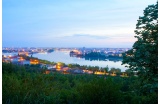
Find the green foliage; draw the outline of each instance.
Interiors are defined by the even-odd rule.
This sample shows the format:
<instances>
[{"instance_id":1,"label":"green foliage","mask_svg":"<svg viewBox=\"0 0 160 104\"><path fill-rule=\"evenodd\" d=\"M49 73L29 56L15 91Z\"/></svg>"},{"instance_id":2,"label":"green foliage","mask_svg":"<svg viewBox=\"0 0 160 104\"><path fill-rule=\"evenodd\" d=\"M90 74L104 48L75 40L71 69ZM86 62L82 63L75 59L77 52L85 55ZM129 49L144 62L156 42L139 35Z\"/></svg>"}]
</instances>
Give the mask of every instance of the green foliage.
<instances>
[{"instance_id":1,"label":"green foliage","mask_svg":"<svg viewBox=\"0 0 160 104\"><path fill-rule=\"evenodd\" d=\"M121 73L121 69L117 68L111 68L109 72L112 73L116 73L118 75L122 74Z\"/></svg>"},{"instance_id":2,"label":"green foliage","mask_svg":"<svg viewBox=\"0 0 160 104\"><path fill-rule=\"evenodd\" d=\"M119 91L120 86L112 81L112 79L107 79L105 80L101 78L99 79L94 79L87 83L81 83L77 88L79 92L78 101L79 103L90 104L107 104L109 102L111 104L120 103L120 95L121 93Z\"/></svg>"},{"instance_id":3,"label":"green foliage","mask_svg":"<svg viewBox=\"0 0 160 104\"><path fill-rule=\"evenodd\" d=\"M157 95L155 94L151 94L147 96L137 95L135 91L139 86L139 82L137 77L122 78L122 77L99 76L93 75L85 75L87 74L79 75L71 74L65 75L58 73L47 74L42 74L41 71L32 71L30 70L35 70L35 67L29 66L26 67L3 63L3 70L5 70L2 76L2 82L3 80L2 87L2 99L3 103L22 104L61 104L65 103L66 104L82 104L80 103L89 104L105 104L109 102L109 104L137 104L135 103L143 104L147 103L152 104L150 103L154 98L154 103L156 103Z\"/></svg>"},{"instance_id":4,"label":"green foliage","mask_svg":"<svg viewBox=\"0 0 160 104\"><path fill-rule=\"evenodd\" d=\"M51 62L46 60L38 59L40 62L41 63L45 64L49 64L53 65L57 63L53 62Z\"/></svg>"},{"instance_id":5,"label":"green foliage","mask_svg":"<svg viewBox=\"0 0 160 104\"><path fill-rule=\"evenodd\" d=\"M155 75L158 74L158 1L156 5L151 5L147 7L144 11L144 15L143 17L139 17L138 24L137 22L135 33L138 35L136 36L135 36L138 40L134 43L133 48L127 52L126 51L126 55L124 55L124 59L123 61L124 65L125 63L129 64L129 68L134 71L138 71L144 75L145 74L152 76L152 75L148 73L151 73Z\"/></svg>"},{"instance_id":6,"label":"green foliage","mask_svg":"<svg viewBox=\"0 0 160 104\"><path fill-rule=\"evenodd\" d=\"M109 70L109 69L108 65L104 68L102 69L106 72L110 71Z\"/></svg>"},{"instance_id":7,"label":"green foliage","mask_svg":"<svg viewBox=\"0 0 160 104\"><path fill-rule=\"evenodd\" d=\"M134 74L134 72L132 70L128 69L126 69L125 72L128 76L133 76Z\"/></svg>"},{"instance_id":8,"label":"green foliage","mask_svg":"<svg viewBox=\"0 0 160 104\"><path fill-rule=\"evenodd\" d=\"M81 66L78 64L68 64L68 67L71 68L76 68Z\"/></svg>"},{"instance_id":9,"label":"green foliage","mask_svg":"<svg viewBox=\"0 0 160 104\"><path fill-rule=\"evenodd\" d=\"M139 91L142 92L139 94L146 95L146 96L148 100L148 95L150 95L150 93L154 93L155 94L155 96L158 91L158 1L155 5L151 5L147 7L144 11L144 16L140 17L139 18L137 25L136 23L136 28L135 32L136 34L135 38L137 38L137 40L134 44L132 49L125 53L123 59L123 64L128 64L128 68L132 71L130 72L136 71L138 72L138 76L140 81L139 85L140 89Z\"/></svg>"},{"instance_id":10,"label":"green foliage","mask_svg":"<svg viewBox=\"0 0 160 104\"><path fill-rule=\"evenodd\" d=\"M30 71L33 67L30 66L24 67L13 65L15 67L10 67L11 64L3 64L3 70L8 69L12 70L16 68L19 70L4 72L2 78L3 81L2 86L2 92L3 100L2 98L3 103L21 104L26 103L49 104L70 103L68 104L95 103L99 103L104 104L108 102L111 104L119 103L120 104L124 102L123 99L124 99L123 94L124 90L121 89L124 88L125 84L130 82L129 80L118 77L109 77L101 76L101 77L94 75L70 75L72 74L66 75L55 73L46 75L39 72ZM129 86L126 86L127 90L124 91L126 92L130 91L129 90Z\"/></svg>"},{"instance_id":11,"label":"green foliage","mask_svg":"<svg viewBox=\"0 0 160 104\"><path fill-rule=\"evenodd\" d=\"M2 63L2 73L11 73L23 71L25 70L24 67L25 66L18 66L11 63Z\"/></svg>"},{"instance_id":12,"label":"green foliage","mask_svg":"<svg viewBox=\"0 0 160 104\"><path fill-rule=\"evenodd\" d=\"M100 52L89 52L91 53L87 53L86 52L85 57L104 57L105 59L105 55L100 54Z\"/></svg>"}]
</instances>

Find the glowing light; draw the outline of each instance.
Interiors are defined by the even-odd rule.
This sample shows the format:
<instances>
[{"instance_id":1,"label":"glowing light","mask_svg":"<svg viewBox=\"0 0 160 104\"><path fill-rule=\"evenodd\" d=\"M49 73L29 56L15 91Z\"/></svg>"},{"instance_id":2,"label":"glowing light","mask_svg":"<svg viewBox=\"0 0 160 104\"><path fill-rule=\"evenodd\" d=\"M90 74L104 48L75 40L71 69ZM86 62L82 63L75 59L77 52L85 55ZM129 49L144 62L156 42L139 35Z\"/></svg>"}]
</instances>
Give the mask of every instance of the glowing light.
<instances>
[{"instance_id":1,"label":"glowing light","mask_svg":"<svg viewBox=\"0 0 160 104\"><path fill-rule=\"evenodd\" d=\"M96 70L95 74L100 75L105 75L105 73L103 72L97 72Z\"/></svg>"}]
</instances>

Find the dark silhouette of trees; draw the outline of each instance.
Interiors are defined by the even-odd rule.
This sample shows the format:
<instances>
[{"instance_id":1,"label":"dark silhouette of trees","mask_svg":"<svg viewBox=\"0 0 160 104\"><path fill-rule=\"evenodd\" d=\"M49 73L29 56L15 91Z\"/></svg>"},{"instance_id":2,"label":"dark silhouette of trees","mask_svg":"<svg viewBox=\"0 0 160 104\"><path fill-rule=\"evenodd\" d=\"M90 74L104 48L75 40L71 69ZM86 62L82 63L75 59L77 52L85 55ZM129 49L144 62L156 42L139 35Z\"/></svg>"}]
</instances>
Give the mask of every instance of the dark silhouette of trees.
<instances>
[{"instance_id":1,"label":"dark silhouette of trees","mask_svg":"<svg viewBox=\"0 0 160 104\"><path fill-rule=\"evenodd\" d=\"M144 11L144 16L139 17L139 19L136 25L136 27L135 34L136 34L135 38L137 38L137 40L134 44L132 49L125 53L123 59L123 64L128 64L128 68L132 71L134 71L138 72L138 77L140 78L141 94L147 94L155 92L159 91L158 90L158 2L154 5L149 5Z\"/></svg>"}]
</instances>

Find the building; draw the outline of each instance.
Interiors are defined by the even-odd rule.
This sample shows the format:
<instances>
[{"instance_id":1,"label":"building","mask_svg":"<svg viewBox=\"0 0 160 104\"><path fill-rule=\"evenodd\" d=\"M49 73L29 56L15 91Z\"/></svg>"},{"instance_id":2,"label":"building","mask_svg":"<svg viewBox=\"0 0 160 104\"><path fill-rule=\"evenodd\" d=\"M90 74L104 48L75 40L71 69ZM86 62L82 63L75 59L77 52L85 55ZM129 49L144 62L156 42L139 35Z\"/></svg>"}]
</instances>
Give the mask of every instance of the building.
<instances>
[{"instance_id":1,"label":"building","mask_svg":"<svg viewBox=\"0 0 160 104\"><path fill-rule=\"evenodd\" d=\"M93 71L87 70L83 70L83 73L89 74L93 74Z\"/></svg>"},{"instance_id":2,"label":"building","mask_svg":"<svg viewBox=\"0 0 160 104\"><path fill-rule=\"evenodd\" d=\"M19 61L19 64L22 65L30 65L30 61L28 60L22 60L24 61Z\"/></svg>"},{"instance_id":3,"label":"building","mask_svg":"<svg viewBox=\"0 0 160 104\"><path fill-rule=\"evenodd\" d=\"M18 55L23 55L28 56L29 53L27 52L18 52Z\"/></svg>"},{"instance_id":4,"label":"building","mask_svg":"<svg viewBox=\"0 0 160 104\"><path fill-rule=\"evenodd\" d=\"M60 62L59 61L56 65L56 69L59 71L63 68L64 64Z\"/></svg>"},{"instance_id":5,"label":"building","mask_svg":"<svg viewBox=\"0 0 160 104\"><path fill-rule=\"evenodd\" d=\"M37 59L30 59L30 64L35 65L39 64L39 60Z\"/></svg>"},{"instance_id":6,"label":"building","mask_svg":"<svg viewBox=\"0 0 160 104\"><path fill-rule=\"evenodd\" d=\"M76 74L83 74L83 70L79 69L73 69L73 73Z\"/></svg>"}]
</instances>

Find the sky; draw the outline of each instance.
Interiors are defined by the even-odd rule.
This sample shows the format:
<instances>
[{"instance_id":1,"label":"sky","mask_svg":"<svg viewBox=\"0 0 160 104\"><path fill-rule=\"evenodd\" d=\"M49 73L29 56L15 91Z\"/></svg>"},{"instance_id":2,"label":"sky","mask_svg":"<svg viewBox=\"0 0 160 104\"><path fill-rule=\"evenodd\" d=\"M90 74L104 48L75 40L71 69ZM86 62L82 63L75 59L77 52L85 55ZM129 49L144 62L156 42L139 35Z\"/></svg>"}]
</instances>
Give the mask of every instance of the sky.
<instances>
[{"instance_id":1,"label":"sky","mask_svg":"<svg viewBox=\"0 0 160 104\"><path fill-rule=\"evenodd\" d=\"M138 21L139 16L143 16L143 10L149 5L156 4L157 0L2 0L2 47L95 47L118 48L131 48L136 40L134 37L135 35L134 31L136 27L137 19Z\"/></svg>"}]
</instances>

